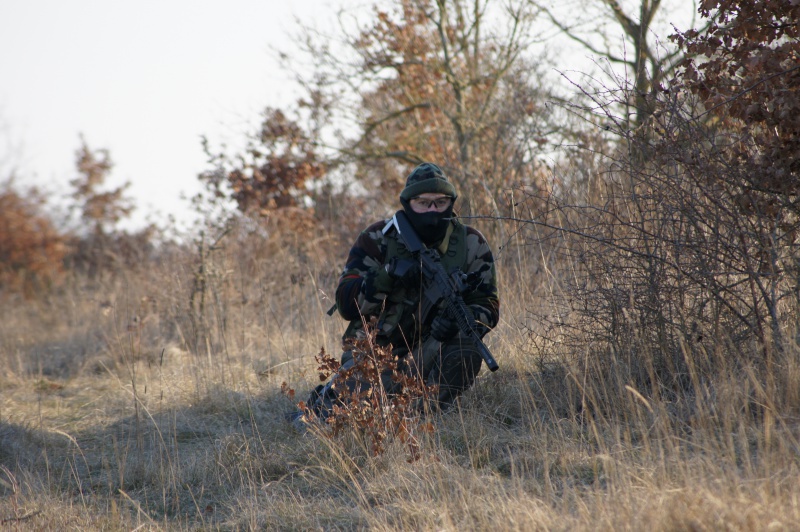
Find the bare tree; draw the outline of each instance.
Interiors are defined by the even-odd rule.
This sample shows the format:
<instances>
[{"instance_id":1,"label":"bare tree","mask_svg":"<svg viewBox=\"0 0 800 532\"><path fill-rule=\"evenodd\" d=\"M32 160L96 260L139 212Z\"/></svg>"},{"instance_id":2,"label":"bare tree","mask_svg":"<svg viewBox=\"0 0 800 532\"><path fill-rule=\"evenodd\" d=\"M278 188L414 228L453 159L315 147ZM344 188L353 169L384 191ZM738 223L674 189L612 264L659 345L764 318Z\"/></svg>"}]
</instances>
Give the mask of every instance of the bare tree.
<instances>
[{"instance_id":1,"label":"bare tree","mask_svg":"<svg viewBox=\"0 0 800 532\"><path fill-rule=\"evenodd\" d=\"M81 221L85 223L90 232L96 235L103 235L113 232L119 222L129 216L134 209L132 202L125 194L126 190L131 186L129 182L110 190L105 190L106 181L114 165L107 149L92 150L81 136L81 146L76 152L76 168L79 175L69 183L73 188L72 197L75 202L75 207L80 210Z\"/></svg>"},{"instance_id":2,"label":"bare tree","mask_svg":"<svg viewBox=\"0 0 800 532\"><path fill-rule=\"evenodd\" d=\"M665 39L673 31L670 24L677 24L676 16L687 20L688 25L694 24L687 19L696 11L696 5L666 0L576 0L560 3L557 9L550 7L547 2L540 0L531 0L547 17L559 36L564 36L583 50L595 56L597 61L607 61L611 66L618 65L624 69L621 76L612 71L606 73L616 78L609 80L612 86L618 85L621 78L625 83L625 97L620 99L628 109L623 115L624 129L639 127L654 111L654 92L660 89L673 73L681 57L680 49Z\"/></svg>"},{"instance_id":3,"label":"bare tree","mask_svg":"<svg viewBox=\"0 0 800 532\"><path fill-rule=\"evenodd\" d=\"M462 194L461 211L499 212L504 208L497 201L510 187L540 181L540 155L558 129L549 118L548 91L540 84L542 63L530 57L536 11L526 0L516 0L502 5L484 0L405 0L385 8L376 3L369 12L341 13L339 34L333 36L320 34L304 26L298 39L305 62L292 53L290 65L304 90L297 107L305 113L304 127L313 133L316 151L325 159L326 170L332 175L341 168L367 191L380 191L382 197L393 199L410 167L428 159L439 163L458 184ZM310 74L298 68L297 64L314 64Z\"/></svg>"},{"instance_id":4,"label":"bare tree","mask_svg":"<svg viewBox=\"0 0 800 532\"><path fill-rule=\"evenodd\" d=\"M125 194L131 184L127 182L115 188L109 188L106 182L114 166L108 149L92 149L81 136L81 145L76 152L76 163L77 176L69 182L72 188L70 209L79 212L79 228L75 233L72 251L65 261L70 268L86 271L90 278L106 272L113 272L121 266L135 267L144 264L153 247L152 242L159 230L152 224L132 232L120 229L119 224L128 218L135 209L132 199Z\"/></svg>"},{"instance_id":5,"label":"bare tree","mask_svg":"<svg viewBox=\"0 0 800 532\"><path fill-rule=\"evenodd\" d=\"M706 38L696 29L677 36L689 53L669 91L656 94L653 115L637 129L620 131L619 149L607 151L599 193L592 203L568 202L553 196L553 218L528 220L537 230L552 229L563 235L565 254L575 257L563 307L558 309L554 331L575 342L572 352L590 351L607 365L628 368L627 379L651 393L705 393L715 371L747 368L765 382L769 402L780 398L781 364L795 364L800 299L798 288L800 256L798 208L797 115L797 30L798 8L788 3L765 5L733 0L702 15L716 17ZM593 106L611 116L611 104L595 96Z\"/></svg>"}]
</instances>

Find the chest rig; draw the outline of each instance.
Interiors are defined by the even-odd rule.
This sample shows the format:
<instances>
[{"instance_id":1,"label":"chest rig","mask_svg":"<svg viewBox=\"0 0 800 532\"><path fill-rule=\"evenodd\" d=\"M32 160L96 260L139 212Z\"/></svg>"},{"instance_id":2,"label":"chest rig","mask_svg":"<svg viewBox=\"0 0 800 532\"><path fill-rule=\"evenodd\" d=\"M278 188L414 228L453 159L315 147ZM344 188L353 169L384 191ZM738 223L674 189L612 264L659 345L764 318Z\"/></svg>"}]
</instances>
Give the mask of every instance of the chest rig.
<instances>
[{"instance_id":1,"label":"chest rig","mask_svg":"<svg viewBox=\"0 0 800 532\"><path fill-rule=\"evenodd\" d=\"M421 278L418 282L403 283L398 282L385 301L384 307L378 318L378 343L384 345L391 343L394 347L411 346L420 338L424 324L419 323L419 304L425 284ZM467 264L466 226L454 220L449 226L441 244L436 248L445 271L451 272L455 269L466 270ZM393 258L414 260L412 254L398 239L394 229L387 226L384 235L385 254L383 262L387 263ZM361 320L353 320L348 327L344 337L357 336L363 327Z\"/></svg>"}]
</instances>

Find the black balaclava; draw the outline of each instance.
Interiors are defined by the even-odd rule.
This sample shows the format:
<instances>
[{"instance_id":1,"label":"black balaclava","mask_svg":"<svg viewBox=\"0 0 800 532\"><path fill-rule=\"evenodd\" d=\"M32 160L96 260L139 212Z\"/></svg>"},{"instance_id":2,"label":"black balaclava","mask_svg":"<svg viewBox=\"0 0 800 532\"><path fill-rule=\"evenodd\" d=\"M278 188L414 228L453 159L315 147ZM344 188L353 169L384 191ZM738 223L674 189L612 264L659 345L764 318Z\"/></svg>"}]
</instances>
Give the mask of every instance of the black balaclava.
<instances>
[{"instance_id":1,"label":"black balaclava","mask_svg":"<svg viewBox=\"0 0 800 532\"><path fill-rule=\"evenodd\" d=\"M453 212L453 204L457 196L453 186L438 166L432 163L422 163L413 170L407 179L405 188L401 191L400 200L406 214L419 237L428 245L436 244L444 237ZM417 213L410 207L410 200L423 193L434 193L432 192L446 194L454 200L444 212L429 211L424 213Z\"/></svg>"}]
</instances>

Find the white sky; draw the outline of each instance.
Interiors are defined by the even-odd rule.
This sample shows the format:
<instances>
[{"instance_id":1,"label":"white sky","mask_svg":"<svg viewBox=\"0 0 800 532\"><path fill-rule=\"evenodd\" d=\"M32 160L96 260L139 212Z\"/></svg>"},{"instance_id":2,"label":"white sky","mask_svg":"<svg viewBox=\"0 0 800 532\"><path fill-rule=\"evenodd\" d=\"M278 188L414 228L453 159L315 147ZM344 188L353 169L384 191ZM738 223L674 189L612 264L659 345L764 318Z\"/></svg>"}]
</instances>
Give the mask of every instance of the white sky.
<instances>
[{"instance_id":1,"label":"white sky","mask_svg":"<svg viewBox=\"0 0 800 532\"><path fill-rule=\"evenodd\" d=\"M66 194L68 182L76 176L74 161L82 133L91 149L107 148L115 165L108 182L110 187L131 181L130 193L137 205L134 221L143 221L151 211L188 220L188 204L180 194L191 195L201 189L196 174L207 168L199 137L206 134L212 142L239 139L259 122L261 111L268 105L279 106L295 100L288 75L278 69L271 47L290 50L289 35L296 30L294 16L314 17L321 29L334 22L337 0L137 0L0 0L0 168L2 181L13 167L19 184L47 185L48 190Z\"/></svg>"}]
</instances>

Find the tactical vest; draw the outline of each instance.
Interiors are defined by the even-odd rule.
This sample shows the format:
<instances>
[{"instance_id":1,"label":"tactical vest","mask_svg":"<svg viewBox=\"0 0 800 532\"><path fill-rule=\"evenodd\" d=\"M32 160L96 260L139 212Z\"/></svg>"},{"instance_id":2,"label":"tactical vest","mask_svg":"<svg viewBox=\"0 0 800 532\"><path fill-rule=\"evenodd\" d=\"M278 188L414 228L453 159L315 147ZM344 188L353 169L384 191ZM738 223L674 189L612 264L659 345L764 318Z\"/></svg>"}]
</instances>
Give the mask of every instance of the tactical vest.
<instances>
[{"instance_id":1,"label":"tactical vest","mask_svg":"<svg viewBox=\"0 0 800 532\"><path fill-rule=\"evenodd\" d=\"M383 345L391 343L397 348L407 343L414 345L421 330L418 321L420 296L419 288L412 291L402 286L396 286L387 297L384 309L378 319L378 343ZM438 248L440 259L445 271L449 273L456 269L463 271L467 270L467 241L466 226L455 220L449 227L444 239ZM413 259L412 255L398 239L394 231L390 231L385 237L387 248L383 263L387 263L394 257L408 259ZM344 334L345 338L358 336L363 327L362 321L360 319L351 321Z\"/></svg>"}]
</instances>

